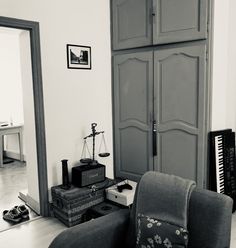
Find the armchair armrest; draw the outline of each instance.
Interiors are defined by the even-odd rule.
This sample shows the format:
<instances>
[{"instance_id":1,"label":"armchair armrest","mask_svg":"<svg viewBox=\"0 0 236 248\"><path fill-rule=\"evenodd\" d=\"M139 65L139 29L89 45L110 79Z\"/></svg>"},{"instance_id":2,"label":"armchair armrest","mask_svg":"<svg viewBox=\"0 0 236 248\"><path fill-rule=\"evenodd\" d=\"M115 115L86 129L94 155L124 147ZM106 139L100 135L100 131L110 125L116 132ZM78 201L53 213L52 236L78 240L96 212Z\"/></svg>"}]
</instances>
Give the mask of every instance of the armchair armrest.
<instances>
[{"instance_id":1,"label":"armchair armrest","mask_svg":"<svg viewBox=\"0 0 236 248\"><path fill-rule=\"evenodd\" d=\"M124 243L125 237L125 233L127 232L129 220L129 216L130 212L129 209L123 209L112 213L98 218L78 225L70 228L64 231L57 236L52 242L49 247L50 248L97 248L95 247L112 248L121 247Z\"/></svg>"}]
</instances>

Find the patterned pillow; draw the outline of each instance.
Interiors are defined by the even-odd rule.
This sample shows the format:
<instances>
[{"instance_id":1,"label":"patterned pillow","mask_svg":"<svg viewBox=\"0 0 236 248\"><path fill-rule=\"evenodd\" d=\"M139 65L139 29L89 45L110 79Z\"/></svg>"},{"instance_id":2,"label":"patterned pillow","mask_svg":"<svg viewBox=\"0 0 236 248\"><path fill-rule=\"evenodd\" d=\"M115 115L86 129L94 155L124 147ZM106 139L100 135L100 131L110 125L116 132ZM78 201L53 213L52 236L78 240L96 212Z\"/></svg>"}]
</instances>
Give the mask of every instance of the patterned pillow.
<instances>
[{"instance_id":1,"label":"patterned pillow","mask_svg":"<svg viewBox=\"0 0 236 248\"><path fill-rule=\"evenodd\" d=\"M137 225L138 228L137 233L136 248L186 248L188 241L188 233L185 229L175 225L140 214L138 214Z\"/></svg>"}]
</instances>

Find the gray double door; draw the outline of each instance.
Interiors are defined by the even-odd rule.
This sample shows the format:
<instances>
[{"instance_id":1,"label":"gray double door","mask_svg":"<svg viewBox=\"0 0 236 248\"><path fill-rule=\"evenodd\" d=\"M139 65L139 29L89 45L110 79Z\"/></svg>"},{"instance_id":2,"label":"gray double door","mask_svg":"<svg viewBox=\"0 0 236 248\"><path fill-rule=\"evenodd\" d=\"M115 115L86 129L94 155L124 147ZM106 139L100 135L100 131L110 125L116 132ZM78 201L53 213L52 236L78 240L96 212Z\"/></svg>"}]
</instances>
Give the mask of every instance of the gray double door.
<instances>
[{"instance_id":1,"label":"gray double door","mask_svg":"<svg viewBox=\"0 0 236 248\"><path fill-rule=\"evenodd\" d=\"M207 38L207 14L208 0L111 0L112 10L113 49L116 50L127 48L139 47L177 42L197 40Z\"/></svg>"},{"instance_id":2,"label":"gray double door","mask_svg":"<svg viewBox=\"0 0 236 248\"><path fill-rule=\"evenodd\" d=\"M206 78L206 48L203 42L193 44L177 45L157 50L153 50L115 55L113 61L114 70L113 73L114 79L113 92L114 100L113 104L114 110L114 128L115 172L116 176L134 180L138 180L142 174L149 170L155 170L170 174L173 174L197 181L199 186L203 186L204 182L206 161L205 156L206 145L205 135L206 91L207 93Z\"/></svg>"}]
</instances>

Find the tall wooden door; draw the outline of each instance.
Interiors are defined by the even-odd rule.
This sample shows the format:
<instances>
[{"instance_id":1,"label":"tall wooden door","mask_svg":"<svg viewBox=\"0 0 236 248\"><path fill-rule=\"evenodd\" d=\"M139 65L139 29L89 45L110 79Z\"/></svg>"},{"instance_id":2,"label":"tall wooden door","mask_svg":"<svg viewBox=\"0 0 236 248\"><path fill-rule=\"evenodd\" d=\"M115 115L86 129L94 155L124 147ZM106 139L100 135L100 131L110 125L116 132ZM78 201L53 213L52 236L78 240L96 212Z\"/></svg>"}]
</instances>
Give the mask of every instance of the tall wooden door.
<instances>
[{"instance_id":1,"label":"tall wooden door","mask_svg":"<svg viewBox=\"0 0 236 248\"><path fill-rule=\"evenodd\" d=\"M207 0L153 0L153 44L158 44L169 43L192 40L203 39L207 38Z\"/></svg>"},{"instance_id":2,"label":"tall wooden door","mask_svg":"<svg viewBox=\"0 0 236 248\"><path fill-rule=\"evenodd\" d=\"M205 118L206 104L206 90L206 50L205 45L200 44L198 45L189 45L185 47L173 48L166 49L159 51L155 51L154 56L154 74L155 90L154 111L157 124L157 155L155 163L155 170L170 174L174 174L179 176L197 181L198 186L202 187L204 183L204 167L206 162L205 158L206 142L205 138L206 136L205 128L206 122Z\"/></svg>"},{"instance_id":3,"label":"tall wooden door","mask_svg":"<svg viewBox=\"0 0 236 248\"><path fill-rule=\"evenodd\" d=\"M112 9L113 41L113 48L114 50L126 48L138 47L150 45L152 44L152 27L151 23L152 19L151 12L152 14L152 0L112 0Z\"/></svg>"},{"instance_id":4,"label":"tall wooden door","mask_svg":"<svg viewBox=\"0 0 236 248\"><path fill-rule=\"evenodd\" d=\"M149 52L143 52L119 55L114 56L114 82L113 86L114 94L114 102L113 106L114 116L114 127L115 133L114 137L115 155L115 173L117 177L128 178L134 180L138 180L142 174L149 170L153 170L152 130L153 104L153 51Z\"/></svg>"}]
</instances>

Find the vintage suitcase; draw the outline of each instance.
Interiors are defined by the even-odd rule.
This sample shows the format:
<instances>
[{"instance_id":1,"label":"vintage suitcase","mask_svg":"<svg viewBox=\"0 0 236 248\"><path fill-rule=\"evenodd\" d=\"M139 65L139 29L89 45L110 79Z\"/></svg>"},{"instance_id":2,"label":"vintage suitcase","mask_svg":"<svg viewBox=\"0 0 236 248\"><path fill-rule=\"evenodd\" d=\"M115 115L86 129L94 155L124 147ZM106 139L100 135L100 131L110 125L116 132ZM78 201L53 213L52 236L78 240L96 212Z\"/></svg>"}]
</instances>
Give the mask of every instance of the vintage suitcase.
<instances>
[{"instance_id":1,"label":"vintage suitcase","mask_svg":"<svg viewBox=\"0 0 236 248\"><path fill-rule=\"evenodd\" d=\"M115 184L115 180L113 180L106 178L104 182L97 183L91 186L80 188L73 186L68 190L63 189L59 186L55 186L51 188L52 198L52 204L53 212L56 218L57 218L61 221L66 225L70 227L83 222L86 218L86 213L89 208L100 203L104 201L105 197L105 189Z\"/></svg>"}]
</instances>

